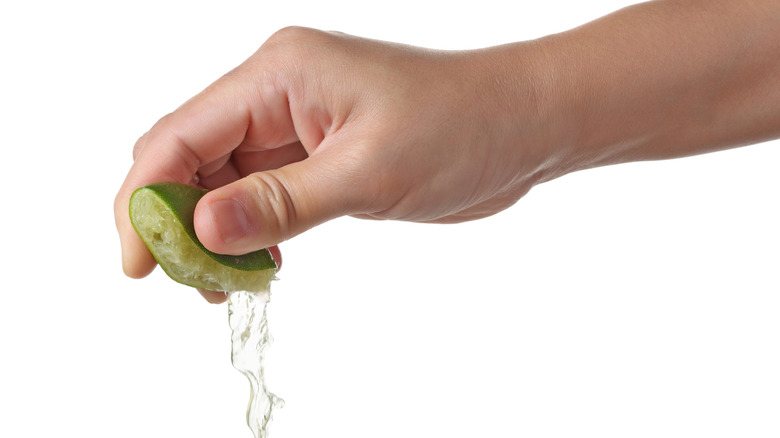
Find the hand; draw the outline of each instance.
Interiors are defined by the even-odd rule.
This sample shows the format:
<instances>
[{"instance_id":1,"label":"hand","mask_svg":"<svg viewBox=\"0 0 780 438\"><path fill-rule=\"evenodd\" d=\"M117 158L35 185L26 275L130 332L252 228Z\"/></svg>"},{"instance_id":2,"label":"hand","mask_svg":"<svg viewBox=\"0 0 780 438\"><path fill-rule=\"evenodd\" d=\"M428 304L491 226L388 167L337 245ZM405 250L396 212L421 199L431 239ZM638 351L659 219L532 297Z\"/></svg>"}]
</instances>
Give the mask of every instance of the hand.
<instances>
[{"instance_id":1,"label":"hand","mask_svg":"<svg viewBox=\"0 0 780 438\"><path fill-rule=\"evenodd\" d=\"M780 93L777 25L780 20L780 3L773 0L740 1L649 2L630 7L570 31L539 40L471 51L438 52L301 28L288 28L271 37L250 59L154 125L134 146L135 161L115 201L115 215L122 245L124 270L130 277L142 277L153 270L155 262L130 225L127 211L130 194L138 186L159 181L177 181L212 188L195 210L195 229L204 246L217 253L239 254L274 245L330 219L343 215L424 222L457 222L485 217L510 206L535 185L576 170L629 161L681 157L780 137Z\"/></svg>"},{"instance_id":2,"label":"hand","mask_svg":"<svg viewBox=\"0 0 780 438\"><path fill-rule=\"evenodd\" d=\"M115 214L123 251L123 266L127 275L138 278L149 274L156 264L127 219L129 197L135 188L155 181L175 181L199 185L212 190L199 203L195 212L195 229L204 246L217 253L240 254L277 244L318 224L343 215L424 222L457 222L489 216L513 204L538 181L547 158L533 148L536 108L527 74L515 65L502 77L494 51L438 52L306 29L290 28L273 35L250 59L158 122L138 140L133 153L135 161L115 201ZM204 292L210 301L221 301L223 296ZM519 104L512 99L519 93L530 97ZM524 120L525 131L516 129L517 119Z\"/></svg>"}]
</instances>

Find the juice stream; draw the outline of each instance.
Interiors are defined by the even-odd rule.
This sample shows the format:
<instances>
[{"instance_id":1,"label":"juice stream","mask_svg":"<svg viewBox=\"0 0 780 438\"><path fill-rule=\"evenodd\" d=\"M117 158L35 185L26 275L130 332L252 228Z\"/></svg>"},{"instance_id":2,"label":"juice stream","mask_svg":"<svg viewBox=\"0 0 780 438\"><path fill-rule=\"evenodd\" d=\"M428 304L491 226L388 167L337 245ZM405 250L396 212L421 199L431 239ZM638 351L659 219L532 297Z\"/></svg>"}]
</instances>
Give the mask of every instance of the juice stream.
<instances>
[{"instance_id":1,"label":"juice stream","mask_svg":"<svg viewBox=\"0 0 780 438\"><path fill-rule=\"evenodd\" d=\"M250 397L247 413L247 423L256 438L266 438L268 434L268 426L271 421L274 408L283 407L284 401L266 389L264 378L263 357L266 349L272 341L268 328L266 310L269 299L270 293L242 292L231 292L228 296L228 319L232 332L231 341L233 366L248 378L250 385Z\"/></svg>"}]
</instances>

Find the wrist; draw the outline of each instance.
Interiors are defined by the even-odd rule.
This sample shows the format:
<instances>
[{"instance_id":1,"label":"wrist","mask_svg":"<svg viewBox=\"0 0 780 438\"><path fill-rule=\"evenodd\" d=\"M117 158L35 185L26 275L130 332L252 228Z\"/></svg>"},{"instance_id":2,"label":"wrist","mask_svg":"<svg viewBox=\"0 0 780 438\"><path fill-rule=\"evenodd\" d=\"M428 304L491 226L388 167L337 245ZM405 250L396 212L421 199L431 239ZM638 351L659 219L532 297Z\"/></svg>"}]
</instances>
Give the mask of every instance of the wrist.
<instances>
[{"instance_id":1,"label":"wrist","mask_svg":"<svg viewBox=\"0 0 780 438\"><path fill-rule=\"evenodd\" d=\"M648 2L626 8L570 31L540 39L530 45L539 71L532 75L545 94L540 112L550 124L545 141L554 151L555 162L562 173L625 162L674 158L718 150L775 138L780 130L777 120L778 107L777 98L778 40L776 32L780 9L777 2L762 1L738 2Z\"/></svg>"},{"instance_id":2,"label":"wrist","mask_svg":"<svg viewBox=\"0 0 780 438\"><path fill-rule=\"evenodd\" d=\"M555 68L543 45L536 41L514 43L468 52L468 64L477 83L481 84L477 100L478 106L477 112L483 115L485 126L489 126L493 136L492 142L499 153L503 166L512 168L516 183L529 187L553 179L571 171L567 162L569 158L570 130L564 128L571 124L567 113L561 111L560 103L565 100L556 88Z\"/></svg>"}]
</instances>

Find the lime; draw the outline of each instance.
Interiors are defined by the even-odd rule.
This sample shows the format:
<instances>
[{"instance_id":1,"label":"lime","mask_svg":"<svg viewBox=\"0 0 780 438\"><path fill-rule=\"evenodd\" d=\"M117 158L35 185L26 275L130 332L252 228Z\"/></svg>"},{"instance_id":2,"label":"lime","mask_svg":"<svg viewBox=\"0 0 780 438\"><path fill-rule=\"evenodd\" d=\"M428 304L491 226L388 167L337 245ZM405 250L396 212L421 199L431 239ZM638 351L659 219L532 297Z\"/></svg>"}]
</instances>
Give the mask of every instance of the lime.
<instances>
[{"instance_id":1,"label":"lime","mask_svg":"<svg viewBox=\"0 0 780 438\"><path fill-rule=\"evenodd\" d=\"M161 267L173 280L186 285L202 289L227 292L238 291L262 292L269 290L269 284L277 270L277 266L269 251L265 249L238 256L219 254L207 250L200 242L195 234L193 218L195 207L206 191L189 185L177 183L157 183L138 188L131 197L129 209L131 221L135 229Z\"/></svg>"}]
</instances>

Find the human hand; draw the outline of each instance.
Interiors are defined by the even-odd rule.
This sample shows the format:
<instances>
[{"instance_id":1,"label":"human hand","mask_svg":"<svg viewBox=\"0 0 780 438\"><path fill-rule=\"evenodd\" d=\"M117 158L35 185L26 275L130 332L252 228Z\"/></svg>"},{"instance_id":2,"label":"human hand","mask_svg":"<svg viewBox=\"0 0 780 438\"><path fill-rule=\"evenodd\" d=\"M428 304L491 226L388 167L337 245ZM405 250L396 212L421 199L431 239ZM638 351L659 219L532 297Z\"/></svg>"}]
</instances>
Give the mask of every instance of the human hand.
<instances>
[{"instance_id":1,"label":"human hand","mask_svg":"<svg viewBox=\"0 0 780 438\"><path fill-rule=\"evenodd\" d=\"M239 254L274 245L337 216L446 223L482 218L510 206L536 184L576 170L630 161L681 157L780 137L777 37L778 1L750 0L749 6L733 2L649 2L625 9L576 29L536 41L461 52L433 51L301 28L284 29L268 40L251 58L158 122L134 145L135 162L115 200L115 215L122 245L124 271L131 277L144 277L156 266L153 259L131 227L128 216L128 199L135 188L152 182L171 181L195 184L213 190L202 198L195 211L195 229L204 246L217 253Z\"/></svg>"},{"instance_id":2,"label":"human hand","mask_svg":"<svg viewBox=\"0 0 780 438\"><path fill-rule=\"evenodd\" d=\"M437 52L296 27L279 32L266 42L252 57L154 125L134 146L134 163L115 200L115 214L123 251L123 266L128 277L145 277L156 264L127 219L129 197L135 188L157 181L174 181L199 185L212 191L201 200L195 212L195 230L205 247L217 253L240 254L277 244L316 225L342 215L423 222L456 222L485 217L508 207L529 190L538 178L545 158L531 147L518 148L524 137L515 127L518 114L527 113L527 125L533 128L533 98L520 105L508 98L531 84L513 66L515 80L504 80L496 69L489 73L493 56L489 51ZM223 295L204 292L209 301L223 301Z\"/></svg>"}]
</instances>

